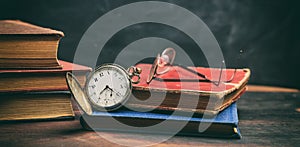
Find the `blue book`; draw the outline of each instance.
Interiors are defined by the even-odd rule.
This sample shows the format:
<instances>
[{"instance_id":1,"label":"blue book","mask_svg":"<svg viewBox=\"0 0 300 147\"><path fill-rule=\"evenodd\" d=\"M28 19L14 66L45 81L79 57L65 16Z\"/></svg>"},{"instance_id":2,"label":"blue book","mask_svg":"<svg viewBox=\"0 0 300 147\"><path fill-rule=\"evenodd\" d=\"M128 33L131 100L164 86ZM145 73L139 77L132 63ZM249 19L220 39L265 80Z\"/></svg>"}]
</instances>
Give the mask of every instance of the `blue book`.
<instances>
[{"instance_id":1,"label":"blue book","mask_svg":"<svg viewBox=\"0 0 300 147\"><path fill-rule=\"evenodd\" d=\"M224 138L241 138L241 136L238 127L238 121L237 108L236 103L234 103L224 110L219 113L216 117L212 118L191 117L179 115L166 114L162 113L144 112L139 112L127 110L123 110L111 112L103 112L95 111L90 115L83 114L80 120L82 125L85 129L99 131L112 131L125 132L144 133L167 134L195 136L217 137Z\"/></svg>"}]
</instances>

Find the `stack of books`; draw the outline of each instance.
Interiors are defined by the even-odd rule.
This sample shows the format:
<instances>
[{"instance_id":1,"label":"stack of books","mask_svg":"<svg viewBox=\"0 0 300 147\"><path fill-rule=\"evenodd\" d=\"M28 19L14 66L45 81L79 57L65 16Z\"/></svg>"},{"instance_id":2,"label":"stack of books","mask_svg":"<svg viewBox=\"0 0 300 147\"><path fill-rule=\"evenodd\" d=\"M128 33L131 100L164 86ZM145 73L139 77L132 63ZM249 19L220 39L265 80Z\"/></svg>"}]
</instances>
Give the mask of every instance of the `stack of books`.
<instances>
[{"instance_id":1,"label":"stack of books","mask_svg":"<svg viewBox=\"0 0 300 147\"><path fill-rule=\"evenodd\" d=\"M57 52L60 39L64 36L63 32L41 27L20 21L16 20L1 20L0 23L0 103L0 120L21 120L44 119L74 118L74 113L72 108L70 96L66 82L65 77L66 72L70 72L75 71L81 74L78 78L82 85L85 81L85 76L91 69L87 67L63 61L57 59Z\"/></svg>"},{"instance_id":2,"label":"stack of books","mask_svg":"<svg viewBox=\"0 0 300 147\"><path fill-rule=\"evenodd\" d=\"M179 135L203 136L229 138L240 138L241 136L238 127L238 121L237 106L236 102L246 90L246 85L250 76L250 69L224 69L220 84L218 85L196 76L180 67L174 66L167 73L160 75L156 75L149 85L146 81L151 68L151 64L139 64L136 66L142 68L140 83L133 85L132 97L125 104L128 109L121 110L107 113L97 111L90 115L83 115L81 122L84 128L103 131L120 131L139 132L165 134L174 133L182 123L187 123L184 127L178 130ZM197 67L189 67L190 69L206 75L207 79L212 79L211 72L219 73L220 69ZM206 130L199 131L200 123L208 126ZM185 79L181 81L172 80L166 81L161 79ZM165 123L160 127L156 127L161 123ZM119 125L122 123L126 125ZM113 119L108 119L112 117Z\"/></svg>"}]
</instances>

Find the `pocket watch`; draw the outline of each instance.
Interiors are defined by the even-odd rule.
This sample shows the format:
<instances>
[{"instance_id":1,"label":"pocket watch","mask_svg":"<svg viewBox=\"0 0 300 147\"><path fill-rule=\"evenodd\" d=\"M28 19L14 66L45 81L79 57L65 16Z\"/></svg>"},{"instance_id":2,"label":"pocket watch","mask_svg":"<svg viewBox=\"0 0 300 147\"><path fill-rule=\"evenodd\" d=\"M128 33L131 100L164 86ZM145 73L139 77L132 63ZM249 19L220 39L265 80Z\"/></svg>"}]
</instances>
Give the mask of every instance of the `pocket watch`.
<instances>
[{"instance_id":1,"label":"pocket watch","mask_svg":"<svg viewBox=\"0 0 300 147\"><path fill-rule=\"evenodd\" d=\"M82 109L84 111L88 114L92 114L93 109L100 111L112 111L117 109L124 105L129 98L131 94L132 88L132 83L139 83L140 77L141 69L133 66L126 70L122 67L116 64L103 64L91 72L87 78L84 88L81 87L78 81L74 75L69 72L66 74L66 78L68 86L75 99L79 105Z\"/></svg>"}]
</instances>

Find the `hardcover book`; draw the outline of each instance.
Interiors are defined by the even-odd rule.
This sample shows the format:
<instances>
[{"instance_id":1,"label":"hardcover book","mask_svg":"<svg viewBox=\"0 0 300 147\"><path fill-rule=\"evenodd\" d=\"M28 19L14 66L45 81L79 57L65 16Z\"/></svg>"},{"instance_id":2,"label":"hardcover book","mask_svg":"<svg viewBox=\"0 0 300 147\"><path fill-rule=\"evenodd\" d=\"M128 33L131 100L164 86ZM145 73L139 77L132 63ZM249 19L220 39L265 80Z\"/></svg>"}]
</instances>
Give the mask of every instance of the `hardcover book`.
<instances>
[{"instance_id":1,"label":"hardcover book","mask_svg":"<svg viewBox=\"0 0 300 147\"><path fill-rule=\"evenodd\" d=\"M61 67L57 59L57 52L58 46L60 39L64 36L63 32L41 27L17 20L0 20L0 68L11 68L16 69L20 68L33 69L61 68Z\"/></svg>"},{"instance_id":2,"label":"hardcover book","mask_svg":"<svg viewBox=\"0 0 300 147\"><path fill-rule=\"evenodd\" d=\"M180 115L176 115L156 113L148 112L140 112L128 110L123 110L111 112L105 112L95 111L90 115L84 114L81 118L81 123L84 128L88 130L105 131L129 132L138 133L168 134L176 129L176 126L180 126L180 124L185 123L187 124L177 133L177 135L200 136L214 137L229 138L242 138L238 128L238 122L237 107L236 103L234 103L225 109L221 112L215 117L209 118L189 117ZM200 123L205 123L209 126L204 132L199 132L198 130ZM165 121L169 121L166 123L170 125L164 125L164 127L148 127L151 126L157 125L160 123Z\"/></svg>"},{"instance_id":3,"label":"hardcover book","mask_svg":"<svg viewBox=\"0 0 300 147\"><path fill-rule=\"evenodd\" d=\"M126 103L128 107L146 108L167 111L185 111L189 112L202 113L206 112L212 114L216 114L224 109L234 102L237 101L246 89L246 85L250 76L250 69L224 69L223 73L224 77L221 80L226 81L232 77L234 77L230 82L221 82L220 85L216 85L210 82L205 81L187 82L182 81L170 82L162 80L164 79L174 79L197 80L203 80L203 78L195 76L190 72L183 69L177 66L173 66L166 74L157 75L149 84L146 82L152 64L139 64L135 66L142 68L141 78L139 84L133 84L133 96L136 98L130 98ZM220 69L197 67L189 67L190 69L206 75L208 79L212 79L211 73L214 72L219 73Z\"/></svg>"},{"instance_id":4,"label":"hardcover book","mask_svg":"<svg viewBox=\"0 0 300 147\"><path fill-rule=\"evenodd\" d=\"M60 60L60 64L62 65L62 69L45 69L41 70L33 69L26 69L12 70L4 69L0 70L0 93L9 92L17 92L40 91L63 91L68 90L68 85L67 87L65 76L66 72L72 72L72 71L77 73L80 84L84 85L86 76L87 73L91 71L91 68L84 66L75 64Z\"/></svg>"},{"instance_id":5,"label":"hardcover book","mask_svg":"<svg viewBox=\"0 0 300 147\"><path fill-rule=\"evenodd\" d=\"M72 107L71 100L71 96L69 92L57 91L51 92L45 92L23 93L17 93L11 94L13 93L0 94L1 99L0 100L0 121L22 120L53 119L74 119L74 113Z\"/></svg>"}]
</instances>

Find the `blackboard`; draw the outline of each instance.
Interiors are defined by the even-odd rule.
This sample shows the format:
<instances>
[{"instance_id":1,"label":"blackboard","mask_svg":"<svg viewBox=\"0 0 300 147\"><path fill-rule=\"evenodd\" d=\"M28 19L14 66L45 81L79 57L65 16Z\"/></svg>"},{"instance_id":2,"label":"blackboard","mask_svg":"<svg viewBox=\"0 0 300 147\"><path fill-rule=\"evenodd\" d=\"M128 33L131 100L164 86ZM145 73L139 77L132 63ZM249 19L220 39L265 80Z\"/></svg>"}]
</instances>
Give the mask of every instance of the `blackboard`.
<instances>
[{"instance_id":1,"label":"blackboard","mask_svg":"<svg viewBox=\"0 0 300 147\"><path fill-rule=\"evenodd\" d=\"M223 52L227 67L238 68L249 67L252 72L250 83L291 87L300 88L300 80L297 68L299 67L300 47L299 39L300 29L300 11L299 2L295 1L273 0L210 0L195 0L181 1L169 0L168 2L181 6L189 10L198 16L206 23L213 33L218 41ZM68 61L73 61L74 53L81 37L91 24L101 16L109 11L125 4L131 3L136 1L108 0L91 0L87 1L75 0L52 0L48 1L32 0L17 1L17 0L1 1L0 10L0 19L18 19L46 27L62 30L66 35L61 41L58 54L59 58ZM146 23L134 25L123 30L117 34L106 44L104 52L99 63L113 61L114 53L120 50L129 43L136 39L147 36L167 38L175 42L185 49L186 53L190 55L196 66L207 66L205 59L200 55L195 56L194 53L198 50L198 46L189 38L175 29L158 24L152 24ZM240 51L244 52L240 55Z\"/></svg>"}]
</instances>

